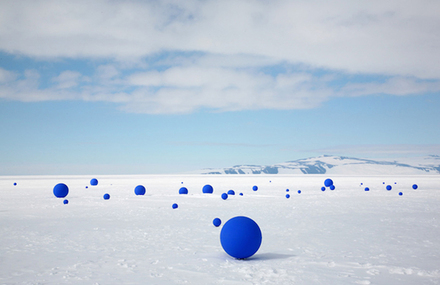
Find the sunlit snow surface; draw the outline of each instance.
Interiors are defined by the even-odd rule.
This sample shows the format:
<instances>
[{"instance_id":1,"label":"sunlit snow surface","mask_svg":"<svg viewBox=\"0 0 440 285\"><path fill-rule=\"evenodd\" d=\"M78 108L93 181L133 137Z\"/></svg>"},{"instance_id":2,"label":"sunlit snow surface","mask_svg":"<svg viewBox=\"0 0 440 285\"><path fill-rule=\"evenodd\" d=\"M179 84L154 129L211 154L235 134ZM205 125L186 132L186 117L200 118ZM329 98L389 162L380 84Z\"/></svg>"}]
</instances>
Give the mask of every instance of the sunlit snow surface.
<instances>
[{"instance_id":1,"label":"sunlit snow surface","mask_svg":"<svg viewBox=\"0 0 440 285\"><path fill-rule=\"evenodd\" d=\"M277 284L440 284L440 176L332 176L336 190L320 191L327 176L312 175L298 176L291 175L255 176L157 175L153 176L98 176L99 185L90 187L90 176L64 176L0 177L0 284ZM240 215L248 216L257 222L264 238L257 254L247 260L234 260L223 251L219 239L221 228L212 224L213 218L220 218L223 225L228 219ZM68 205L53 195L53 186L62 182L69 186ZM133 189L138 185L144 185L147 190L146 196L136 196ZM244 194L231 196L225 201L219 196L231 189ZM214 194L202 194L202 186L210 183L214 188ZM188 187L189 195L178 195L181 186ZM290 189L291 199L285 199L286 189ZM103 200L103 193L111 194L110 200ZM258 185L258 191L252 191L252 185ZM392 191L385 190L386 185L392 185ZM419 186L417 190L412 189L413 183ZM180 206L172 210L173 202Z\"/></svg>"}]
</instances>

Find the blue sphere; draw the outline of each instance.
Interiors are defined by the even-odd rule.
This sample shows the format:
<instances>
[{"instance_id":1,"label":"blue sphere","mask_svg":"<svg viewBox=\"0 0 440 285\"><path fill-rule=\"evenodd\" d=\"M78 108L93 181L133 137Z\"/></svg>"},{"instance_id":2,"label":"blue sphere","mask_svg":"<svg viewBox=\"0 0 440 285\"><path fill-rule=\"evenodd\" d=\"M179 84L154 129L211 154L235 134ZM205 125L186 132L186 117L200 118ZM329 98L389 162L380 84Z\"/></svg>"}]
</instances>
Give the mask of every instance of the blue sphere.
<instances>
[{"instance_id":1,"label":"blue sphere","mask_svg":"<svg viewBox=\"0 0 440 285\"><path fill-rule=\"evenodd\" d=\"M404 194L401 192L399 192L399 195L402 196Z\"/></svg>"},{"instance_id":2,"label":"blue sphere","mask_svg":"<svg viewBox=\"0 0 440 285\"><path fill-rule=\"evenodd\" d=\"M325 191L327 189L325 187L321 187L321 191Z\"/></svg>"},{"instance_id":3,"label":"blue sphere","mask_svg":"<svg viewBox=\"0 0 440 285\"><path fill-rule=\"evenodd\" d=\"M188 189L185 187L181 187L179 190L179 194L188 194Z\"/></svg>"},{"instance_id":4,"label":"blue sphere","mask_svg":"<svg viewBox=\"0 0 440 285\"><path fill-rule=\"evenodd\" d=\"M243 196L243 193L238 194L241 196Z\"/></svg>"},{"instance_id":5,"label":"blue sphere","mask_svg":"<svg viewBox=\"0 0 440 285\"><path fill-rule=\"evenodd\" d=\"M301 190L296 191L299 193L297 194L301 194Z\"/></svg>"},{"instance_id":6,"label":"blue sphere","mask_svg":"<svg viewBox=\"0 0 440 285\"><path fill-rule=\"evenodd\" d=\"M221 224L221 219L217 218L216 217L213 221L213 225L216 227L219 227Z\"/></svg>"},{"instance_id":7,"label":"blue sphere","mask_svg":"<svg viewBox=\"0 0 440 285\"><path fill-rule=\"evenodd\" d=\"M329 188L331 189L329 190L335 190L335 186L333 185L332 184Z\"/></svg>"},{"instance_id":8,"label":"blue sphere","mask_svg":"<svg viewBox=\"0 0 440 285\"><path fill-rule=\"evenodd\" d=\"M110 199L110 195L107 193L103 195L103 197L105 200L109 200Z\"/></svg>"},{"instance_id":9,"label":"blue sphere","mask_svg":"<svg viewBox=\"0 0 440 285\"><path fill-rule=\"evenodd\" d=\"M369 191L370 190L367 186L365 189L365 191Z\"/></svg>"},{"instance_id":10,"label":"blue sphere","mask_svg":"<svg viewBox=\"0 0 440 285\"><path fill-rule=\"evenodd\" d=\"M289 192L289 189L286 189L286 192Z\"/></svg>"},{"instance_id":11,"label":"blue sphere","mask_svg":"<svg viewBox=\"0 0 440 285\"><path fill-rule=\"evenodd\" d=\"M226 253L235 258L240 259L244 259L250 257L256 253L260 247L262 240L262 234L260 229L257 223L251 219L247 217L241 216L236 217L232 218L224 224L220 234L220 238L221 244Z\"/></svg>"},{"instance_id":12,"label":"blue sphere","mask_svg":"<svg viewBox=\"0 0 440 285\"><path fill-rule=\"evenodd\" d=\"M16 186L17 184L15 181L13 185Z\"/></svg>"},{"instance_id":13,"label":"blue sphere","mask_svg":"<svg viewBox=\"0 0 440 285\"><path fill-rule=\"evenodd\" d=\"M67 196L69 191L68 187L64 183L60 183L56 185L55 186L53 189L53 194L58 198L63 198Z\"/></svg>"},{"instance_id":14,"label":"blue sphere","mask_svg":"<svg viewBox=\"0 0 440 285\"><path fill-rule=\"evenodd\" d=\"M287 194L285 196L287 199L291 197L289 196L291 195Z\"/></svg>"},{"instance_id":15,"label":"blue sphere","mask_svg":"<svg viewBox=\"0 0 440 285\"><path fill-rule=\"evenodd\" d=\"M85 186L86 189L88 189L88 186Z\"/></svg>"},{"instance_id":16,"label":"blue sphere","mask_svg":"<svg viewBox=\"0 0 440 285\"><path fill-rule=\"evenodd\" d=\"M178 208L178 204L176 203L175 202L172 206L173 209L177 209Z\"/></svg>"},{"instance_id":17,"label":"blue sphere","mask_svg":"<svg viewBox=\"0 0 440 285\"><path fill-rule=\"evenodd\" d=\"M222 199L225 200L228 198L228 194L227 193L223 193L221 196Z\"/></svg>"},{"instance_id":18,"label":"blue sphere","mask_svg":"<svg viewBox=\"0 0 440 285\"><path fill-rule=\"evenodd\" d=\"M91 179L90 183L93 187L94 186L98 185L98 180L96 178L92 178L94 179Z\"/></svg>"},{"instance_id":19,"label":"blue sphere","mask_svg":"<svg viewBox=\"0 0 440 285\"><path fill-rule=\"evenodd\" d=\"M226 193L229 195L235 195L235 191L231 189L232 190L230 190Z\"/></svg>"},{"instance_id":20,"label":"blue sphere","mask_svg":"<svg viewBox=\"0 0 440 285\"><path fill-rule=\"evenodd\" d=\"M146 189L143 185L139 185L135 187L134 191L136 195L145 195L146 191Z\"/></svg>"},{"instance_id":21,"label":"blue sphere","mask_svg":"<svg viewBox=\"0 0 440 285\"><path fill-rule=\"evenodd\" d=\"M63 201L63 204L68 204L69 201L66 199Z\"/></svg>"},{"instance_id":22,"label":"blue sphere","mask_svg":"<svg viewBox=\"0 0 440 285\"><path fill-rule=\"evenodd\" d=\"M202 189L202 192L205 193L212 194L213 192L213 187L210 185L209 184L205 185Z\"/></svg>"},{"instance_id":23,"label":"blue sphere","mask_svg":"<svg viewBox=\"0 0 440 285\"><path fill-rule=\"evenodd\" d=\"M258 190L258 186L254 185L252 189L254 190L252 191L257 191Z\"/></svg>"},{"instance_id":24,"label":"blue sphere","mask_svg":"<svg viewBox=\"0 0 440 285\"><path fill-rule=\"evenodd\" d=\"M412 185L412 187L414 190L418 189L418 185L417 184L413 184L415 185Z\"/></svg>"},{"instance_id":25,"label":"blue sphere","mask_svg":"<svg viewBox=\"0 0 440 285\"><path fill-rule=\"evenodd\" d=\"M387 185L386 188L386 190L390 191L392 189L391 185Z\"/></svg>"},{"instance_id":26,"label":"blue sphere","mask_svg":"<svg viewBox=\"0 0 440 285\"><path fill-rule=\"evenodd\" d=\"M331 187L329 186L333 185L333 181L332 180L328 178L328 180L327 178L324 182L324 185L327 187Z\"/></svg>"}]
</instances>

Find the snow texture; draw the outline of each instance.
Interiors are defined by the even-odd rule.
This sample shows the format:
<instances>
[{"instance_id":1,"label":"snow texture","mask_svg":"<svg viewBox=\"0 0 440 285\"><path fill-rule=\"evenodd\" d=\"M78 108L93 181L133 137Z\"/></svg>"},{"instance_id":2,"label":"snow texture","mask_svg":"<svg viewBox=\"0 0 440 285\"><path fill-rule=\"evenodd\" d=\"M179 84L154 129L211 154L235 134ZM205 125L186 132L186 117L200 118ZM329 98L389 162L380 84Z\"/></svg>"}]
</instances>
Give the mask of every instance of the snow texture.
<instances>
[{"instance_id":1,"label":"snow texture","mask_svg":"<svg viewBox=\"0 0 440 285\"><path fill-rule=\"evenodd\" d=\"M81 176L20 176L0 178L0 284L297 284L440 284L440 190L440 177L435 175L405 176L331 176L337 189L323 192L320 189L328 175L277 175L269 176L242 175L238 176L190 175L99 176L99 185L86 189L91 177ZM249 259L237 260L227 255L221 247L219 237L222 226L216 227L211 223L216 216L225 222L234 216L249 216L260 226L263 238L259 251ZM69 186L68 205L53 195L52 189L59 182ZM245 193L222 201L220 194L230 189ZM134 195L133 188L141 183L149 190L145 196ZM215 188L212 195L202 194L202 186L209 183ZM178 191L182 184L189 189L189 195L179 195ZM289 200L284 197L287 187L295 193ZM109 193L112 199L105 201L102 197L104 193ZM387 184L394 185L391 191L384 190ZM172 210L172 203L178 203L179 209ZM259 191L252 191L252 185L258 185ZM420 186L416 191L411 188L413 184Z\"/></svg>"}]
</instances>

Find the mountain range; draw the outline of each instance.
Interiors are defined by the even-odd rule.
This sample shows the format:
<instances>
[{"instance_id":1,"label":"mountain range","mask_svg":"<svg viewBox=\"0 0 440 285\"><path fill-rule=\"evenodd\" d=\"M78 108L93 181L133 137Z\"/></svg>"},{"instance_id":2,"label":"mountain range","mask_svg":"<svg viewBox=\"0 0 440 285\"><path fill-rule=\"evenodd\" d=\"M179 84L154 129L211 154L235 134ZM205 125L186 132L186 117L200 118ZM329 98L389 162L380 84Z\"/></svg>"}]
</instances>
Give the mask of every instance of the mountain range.
<instances>
[{"instance_id":1,"label":"mountain range","mask_svg":"<svg viewBox=\"0 0 440 285\"><path fill-rule=\"evenodd\" d=\"M399 161L377 160L350 157L326 155L321 156L297 160L271 165L236 165L231 167L221 168L209 168L201 170L199 173L204 174L294 174L330 174L353 175L403 175L440 174L440 156L436 155L431 155L423 157L413 158L399 159Z\"/></svg>"}]
</instances>

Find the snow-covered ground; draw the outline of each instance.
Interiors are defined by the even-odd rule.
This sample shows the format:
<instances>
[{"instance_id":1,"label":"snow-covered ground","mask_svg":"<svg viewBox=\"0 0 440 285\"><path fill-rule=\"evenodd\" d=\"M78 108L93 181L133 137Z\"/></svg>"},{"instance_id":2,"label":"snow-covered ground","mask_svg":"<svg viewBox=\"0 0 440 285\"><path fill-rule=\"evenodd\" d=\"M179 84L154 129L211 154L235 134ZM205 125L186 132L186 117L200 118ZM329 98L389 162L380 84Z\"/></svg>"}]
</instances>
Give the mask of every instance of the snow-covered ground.
<instances>
[{"instance_id":1,"label":"snow-covered ground","mask_svg":"<svg viewBox=\"0 0 440 285\"><path fill-rule=\"evenodd\" d=\"M90 187L90 176L68 176L0 177L0 284L275 284L440 284L440 176L331 176L337 189L320 191L327 176L315 175L245 175L236 176L214 175L146 175L142 176L98 176L99 185ZM221 227L215 228L211 222L217 217L224 223L229 219L238 215L248 216L257 222L263 234L262 246L254 256L246 260L237 260L230 257L223 251L219 239ZM69 186L68 205L52 194L53 187L61 182ZM140 183L147 188L146 196L136 196L133 189ZM231 188L238 194L222 201L220 195ZM214 194L202 194L202 186L210 183L214 188ZM177 195L181 186L188 187L189 195ZM285 199L286 189L290 190L291 199ZM111 194L110 200L102 199L104 193ZM390 192L384 188L388 184L394 187ZM258 185L259 191L252 191L252 185ZM420 186L416 191L410 187L414 184ZM173 202L180 206L172 210ZM369 186L369 193L363 190Z\"/></svg>"}]
</instances>

